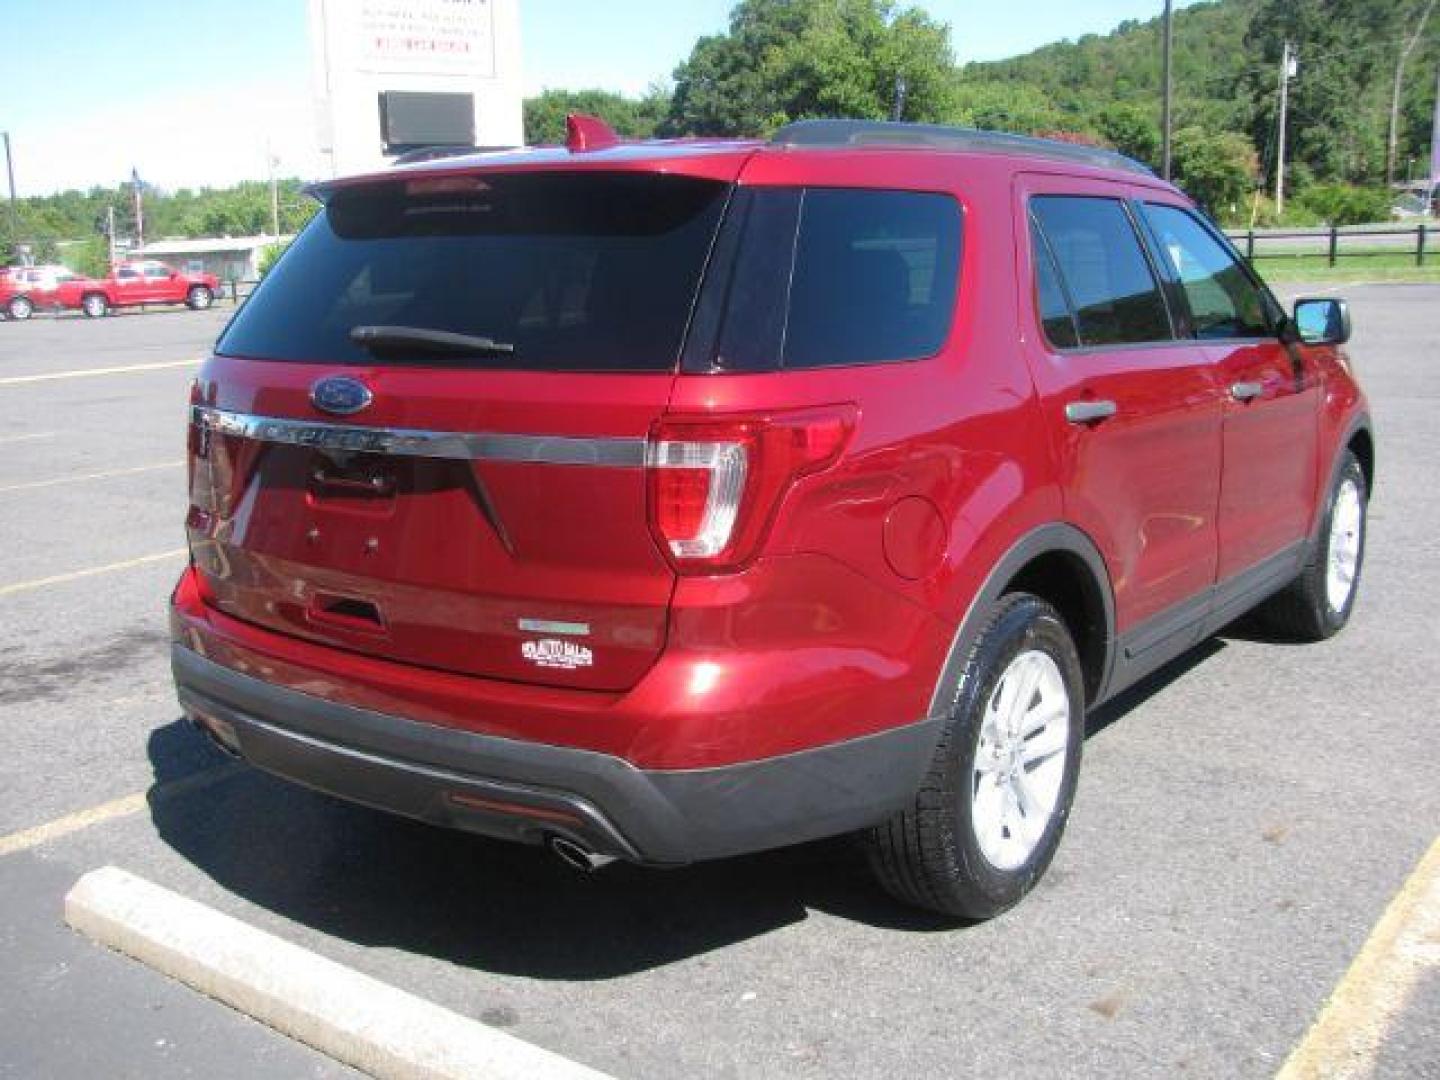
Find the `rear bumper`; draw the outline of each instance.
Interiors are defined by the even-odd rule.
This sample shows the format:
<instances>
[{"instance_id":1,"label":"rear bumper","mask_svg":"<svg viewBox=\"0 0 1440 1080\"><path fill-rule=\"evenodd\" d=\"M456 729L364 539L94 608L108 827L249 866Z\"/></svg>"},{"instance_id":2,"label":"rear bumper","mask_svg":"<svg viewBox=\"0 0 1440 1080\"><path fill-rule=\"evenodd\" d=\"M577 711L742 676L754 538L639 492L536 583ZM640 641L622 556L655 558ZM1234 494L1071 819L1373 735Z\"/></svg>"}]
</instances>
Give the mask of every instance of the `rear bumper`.
<instances>
[{"instance_id":1,"label":"rear bumper","mask_svg":"<svg viewBox=\"0 0 1440 1080\"><path fill-rule=\"evenodd\" d=\"M847 832L884 820L912 799L934 750L938 721L928 720L860 738L755 761L698 769L642 769L619 757L595 751L523 741L430 724L323 699L233 671L179 644L172 647L172 665L182 707L202 727L228 729L241 756L268 772L336 796L414 818L499 838L536 844L552 834L572 839L600 853L643 863L678 864L772 848Z\"/></svg>"}]
</instances>

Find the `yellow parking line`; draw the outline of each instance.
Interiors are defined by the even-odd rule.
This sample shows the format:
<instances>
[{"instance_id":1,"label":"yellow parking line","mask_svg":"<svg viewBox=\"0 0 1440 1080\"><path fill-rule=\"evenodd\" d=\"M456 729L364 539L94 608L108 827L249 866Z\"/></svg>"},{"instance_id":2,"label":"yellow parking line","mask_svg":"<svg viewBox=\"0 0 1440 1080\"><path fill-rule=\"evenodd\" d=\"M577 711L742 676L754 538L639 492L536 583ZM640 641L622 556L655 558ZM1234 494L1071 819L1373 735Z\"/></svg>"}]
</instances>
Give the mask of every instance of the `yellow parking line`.
<instances>
[{"instance_id":1,"label":"yellow parking line","mask_svg":"<svg viewBox=\"0 0 1440 1080\"><path fill-rule=\"evenodd\" d=\"M137 792L64 816L34 827L0 837L0 857L24 851L97 825L132 815L146 808L150 798L162 801L210 785L238 771L239 763L229 761L166 784L158 785L149 792Z\"/></svg>"},{"instance_id":2,"label":"yellow parking line","mask_svg":"<svg viewBox=\"0 0 1440 1080\"><path fill-rule=\"evenodd\" d=\"M0 378L0 386L16 385L48 381L97 376L153 371L158 370L197 366L201 361L197 359L162 362L56 372L40 373Z\"/></svg>"},{"instance_id":3,"label":"yellow parking line","mask_svg":"<svg viewBox=\"0 0 1440 1080\"><path fill-rule=\"evenodd\" d=\"M1440 838L1436 839L1390 904L1307 1033L1283 1065L1275 1080L1339 1080L1370 1075L1384 1035L1404 1008L1423 971L1440 967Z\"/></svg>"},{"instance_id":4,"label":"yellow parking line","mask_svg":"<svg viewBox=\"0 0 1440 1080\"><path fill-rule=\"evenodd\" d=\"M0 493L5 493L38 489L78 482L90 481L132 475L182 466L186 463L182 459L153 464L43 480L0 486Z\"/></svg>"},{"instance_id":5,"label":"yellow parking line","mask_svg":"<svg viewBox=\"0 0 1440 1080\"><path fill-rule=\"evenodd\" d=\"M187 554L187 548L180 548L105 565L37 579L0 586L0 596L4 596L118 571L176 558Z\"/></svg>"}]
</instances>

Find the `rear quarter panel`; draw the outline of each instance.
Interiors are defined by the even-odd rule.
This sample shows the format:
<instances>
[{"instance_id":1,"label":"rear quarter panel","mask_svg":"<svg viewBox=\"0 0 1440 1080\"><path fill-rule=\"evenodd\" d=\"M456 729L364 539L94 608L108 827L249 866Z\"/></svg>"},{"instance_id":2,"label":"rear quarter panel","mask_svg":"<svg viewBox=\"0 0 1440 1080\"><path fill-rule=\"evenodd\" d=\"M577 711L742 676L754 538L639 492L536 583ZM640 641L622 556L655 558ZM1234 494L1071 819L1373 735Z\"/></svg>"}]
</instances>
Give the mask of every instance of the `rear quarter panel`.
<instances>
[{"instance_id":1,"label":"rear quarter panel","mask_svg":"<svg viewBox=\"0 0 1440 1080\"><path fill-rule=\"evenodd\" d=\"M676 380L670 411L690 415L851 402L858 407L857 428L847 453L836 467L801 481L781 505L766 550L768 554L818 553L832 558L933 614L950 634L991 567L1027 530L1060 517L1060 500L1031 381L1014 341L1016 250L1008 211L1009 166L992 158L915 151L803 152L764 151L754 156L740 178L742 184L904 189L947 193L957 200L964 218L958 295L948 339L936 356L895 363L746 375L683 375Z\"/></svg>"}]
</instances>

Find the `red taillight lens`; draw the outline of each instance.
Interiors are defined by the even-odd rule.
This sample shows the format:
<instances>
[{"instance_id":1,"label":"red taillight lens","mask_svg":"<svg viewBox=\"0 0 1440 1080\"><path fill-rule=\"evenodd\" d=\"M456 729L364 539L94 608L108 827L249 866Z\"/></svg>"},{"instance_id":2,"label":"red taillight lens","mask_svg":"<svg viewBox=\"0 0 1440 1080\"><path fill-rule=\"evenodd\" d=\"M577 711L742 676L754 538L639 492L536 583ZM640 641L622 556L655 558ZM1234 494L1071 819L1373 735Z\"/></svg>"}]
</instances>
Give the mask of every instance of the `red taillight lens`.
<instances>
[{"instance_id":1,"label":"red taillight lens","mask_svg":"<svg viewBox=\"0 0 1440 1080\"><path fill-rule=\"evenodd\" d=\"M678 570L707 573L742 566L756 551L783 495L799 477L826 468L839 458L855 424L855 408L848 405L798 412L722 419L669 417L655 425L647 451L651 524L659 542Z\"/></svg>"}]
</instances>

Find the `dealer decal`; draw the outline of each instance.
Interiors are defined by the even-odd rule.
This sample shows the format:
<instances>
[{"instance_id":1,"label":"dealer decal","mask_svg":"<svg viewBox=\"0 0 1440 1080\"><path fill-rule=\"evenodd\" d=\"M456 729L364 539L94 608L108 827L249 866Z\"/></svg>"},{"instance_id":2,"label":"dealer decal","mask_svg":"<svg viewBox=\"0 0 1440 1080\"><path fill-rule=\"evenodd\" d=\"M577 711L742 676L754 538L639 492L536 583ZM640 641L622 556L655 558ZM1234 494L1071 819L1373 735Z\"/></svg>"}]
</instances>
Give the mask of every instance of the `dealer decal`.
<instances>
[{"instance_id":1,"label":"dealer decal","mask_svg":"<svg viewBox=\"0 0 1440 1080\"><path fill-rule=\"evenodd\" d=\"M544 639L523 642L521 646L522 657L539 667L569 670L593 667L593 655L591 649L573 642L554 639Z\"/></svg>"}]
</instances>

